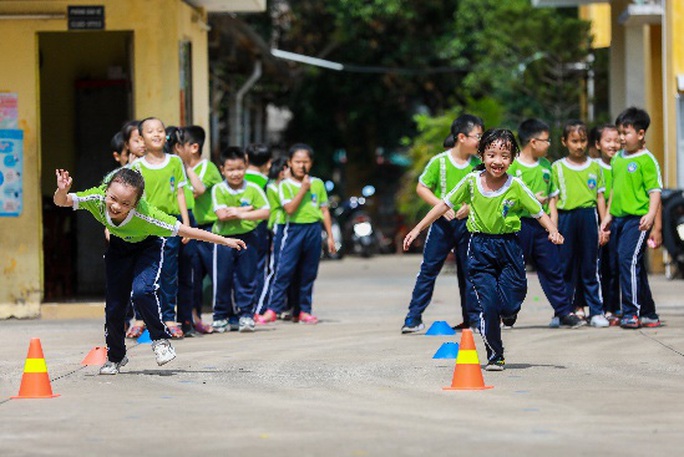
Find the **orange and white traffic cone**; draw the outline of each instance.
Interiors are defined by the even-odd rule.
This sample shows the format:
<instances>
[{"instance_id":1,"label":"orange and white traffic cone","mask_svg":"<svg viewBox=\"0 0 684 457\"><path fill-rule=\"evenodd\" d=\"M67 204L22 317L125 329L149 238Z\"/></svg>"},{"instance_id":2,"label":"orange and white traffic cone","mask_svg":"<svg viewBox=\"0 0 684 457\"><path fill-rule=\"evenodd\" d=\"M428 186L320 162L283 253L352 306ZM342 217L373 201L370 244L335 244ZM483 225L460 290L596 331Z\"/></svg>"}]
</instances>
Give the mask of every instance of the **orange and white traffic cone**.
<instances>
[{"instance_id":1,"label":"orange and white traffic cone","mask_svg":"<svg viewBox=\"0 0 684 457\"><path fill-rule=\"evenodd\" d=\"M443 390L482 390L494 388L492 386L485 386L479 361L471 329L463 329L462 333L451 386L447 387L443 387Z\"/></svg>"},{"instance_id":2,"label":"orange and white traffic cone","mask_svg":"<svg viewBox=\"0 0 684 457\"><path fill-rule=\"evenodd\" d=\"M59 396L59 394L53 394L40 341L38 338L33 338L30 342L28 353L25 363L24 372L18 396L11 397L12 399L33 398L53 398Z\"/></svg>"}]
</instances>

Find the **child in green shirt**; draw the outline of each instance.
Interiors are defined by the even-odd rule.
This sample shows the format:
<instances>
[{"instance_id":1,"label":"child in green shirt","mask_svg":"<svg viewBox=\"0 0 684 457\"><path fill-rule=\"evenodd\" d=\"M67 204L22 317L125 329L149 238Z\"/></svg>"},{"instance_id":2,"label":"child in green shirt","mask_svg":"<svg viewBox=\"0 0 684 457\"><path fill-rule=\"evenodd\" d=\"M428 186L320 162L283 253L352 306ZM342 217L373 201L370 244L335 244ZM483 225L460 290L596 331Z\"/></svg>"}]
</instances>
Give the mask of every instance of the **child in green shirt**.
<instances>
[{"instance_id":1,"label":"child in green shirt","mask_svg":"<svg viewBox=\"0 0 684 457\"><path fill-rule=\"evenodd\" d=\"M487 350L488 361L485 370L500 371L505 368L504 349L501 339L501 324L512 325L515 321L527 291L526 275L523 255L516 235L520 228L520 212L526 211L539 221L549 234L549 240L555 244L563 244L563 238L533 193L518 179L507 174L507 170L520 151L511 131L503 129L493 129L485 132L479 144L478 151L484 164L484 170L470 173L408 233L404 240L403 246L406 251L422 231L450 209L466 202L470 208L467 223L471 238L467 261L467 272L481 309L480 331Z\"/></svg>"}]
</instances>

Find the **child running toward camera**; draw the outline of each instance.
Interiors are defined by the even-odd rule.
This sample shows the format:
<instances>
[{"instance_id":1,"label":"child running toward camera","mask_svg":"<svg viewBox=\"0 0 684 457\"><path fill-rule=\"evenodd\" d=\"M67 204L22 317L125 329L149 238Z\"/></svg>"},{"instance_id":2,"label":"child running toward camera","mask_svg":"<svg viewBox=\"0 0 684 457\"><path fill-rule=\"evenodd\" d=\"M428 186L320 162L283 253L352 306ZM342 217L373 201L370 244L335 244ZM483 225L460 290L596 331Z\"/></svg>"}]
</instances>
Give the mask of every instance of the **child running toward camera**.
<instances>
[{"instance_id":1,"label":"child running toward camera","mask_svg":"<svg viewBox=\"0 0 684 457\"><path fill-rule=\"evenodd\" d=\"M507 174L508 169L519 150L513 133L505 129L493 129L485 132L477 149L485 168L469 174L408 233L404 240L403 247L406 251L421 232L450 209L466 202L470 207L467 224L471 237L466 264L466 270L481 310L480 323L480 332L487 350L487 364L485 369L491 371L502 371L505 367L504 348L501 339L501 324L512 325L516 320L527 291L525 264L517 233L520 229L520 211L526 211L547 230L549 240L555 244L563 244L563 238L533 193L518 179Z\"/></svg>"}]
</instances>

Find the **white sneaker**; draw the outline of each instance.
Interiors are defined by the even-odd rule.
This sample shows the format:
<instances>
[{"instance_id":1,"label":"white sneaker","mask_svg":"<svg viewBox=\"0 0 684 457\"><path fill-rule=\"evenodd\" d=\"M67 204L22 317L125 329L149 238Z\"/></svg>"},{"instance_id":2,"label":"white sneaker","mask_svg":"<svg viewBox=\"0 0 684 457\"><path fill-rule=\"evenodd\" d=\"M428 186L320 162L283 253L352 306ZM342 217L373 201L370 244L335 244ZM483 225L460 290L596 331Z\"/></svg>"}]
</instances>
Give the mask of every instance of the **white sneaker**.
<instances>
[{"instance_id":1,"label":"white sneaker","mask_svg":"<svg viewBox=\"0 0 684 457\"><path fill-rule=\"evenodd\" d=\"M100 368L99 373L101 375L117 375L120 371L120 367L124 366L128 363L128 359L125 355L120 362L114 362L107 360L104 365Z\"/></svg>"},{"instance_id":2,"label":"white sneaker","mask_svg":"<svg viewBox=\"0 0 684 457\"><path fill-rule=\"evenodd\" d=\"M254 332L255 328L255 322L253 318L248 316L244 316L239 318L239 326L238 331L242 333L243 332Z\"/></svg>"},{"instance_id":3,"label":"white sneaker","mask_svg":"<svg viewBox=\"0 0 684 457\"><path fill-rule=\"evenodd\" d=\"M157 340L152 343L152 349L155 354L157 364L161 366L171 361L176 358L176 353L173 347L170 342L166 338L161 340Z\"/></svg>"},{"instance_id":4,"label":"white sneaker","mask_svg":"<svg viewBox=\"0 0 684 457\"><path fill-rule=\"evenodd\" d=\"M602 328L609 327L610 323L606 317L602 314L598 315L595 315L591 317L590 322L590 326L597 328Z\"/></svg>"}]
</instances>

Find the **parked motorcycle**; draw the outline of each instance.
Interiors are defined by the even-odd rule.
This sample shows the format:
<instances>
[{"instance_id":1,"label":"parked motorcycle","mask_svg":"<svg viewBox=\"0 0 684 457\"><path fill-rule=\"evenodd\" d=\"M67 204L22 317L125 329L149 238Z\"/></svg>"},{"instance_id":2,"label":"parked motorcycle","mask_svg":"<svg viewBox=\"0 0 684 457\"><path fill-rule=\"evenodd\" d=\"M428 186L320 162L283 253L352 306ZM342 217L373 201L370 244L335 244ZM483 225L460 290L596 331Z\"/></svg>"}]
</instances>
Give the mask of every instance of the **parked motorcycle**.
<instances>
[{"instance_id":1,"label":"parked motorcycle","mask_svg":"<svg viewBox=\"0 0 684 457\"><path fill-rule=\"evenodd\" d=\"M368 203L368 198L372 197L375 193L375 187L368 185L362 189L362 196L353 196L344 202L335 209L335 217L339 222L342 229L344 253L359 255L363 257L369 257L378 253L379 249L378 232L377 232L370 216L365 208Z\"/></svg>"},{"instance_id":2,"label":"parked motorcycle","mask_svg":"<svg viewBox=\"0 0 684 457\"><path fill-rule=\"evenodd\" d=\"M671 280L675 277L684 275L684 192L680 189L664 189L662 193L662 231L663 245L667 251L670 257L670 261L666 263L666 277ZM673 266L677 269L673 272Z\"/></svg>"}]
</instances>

